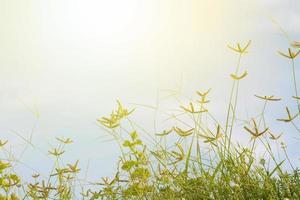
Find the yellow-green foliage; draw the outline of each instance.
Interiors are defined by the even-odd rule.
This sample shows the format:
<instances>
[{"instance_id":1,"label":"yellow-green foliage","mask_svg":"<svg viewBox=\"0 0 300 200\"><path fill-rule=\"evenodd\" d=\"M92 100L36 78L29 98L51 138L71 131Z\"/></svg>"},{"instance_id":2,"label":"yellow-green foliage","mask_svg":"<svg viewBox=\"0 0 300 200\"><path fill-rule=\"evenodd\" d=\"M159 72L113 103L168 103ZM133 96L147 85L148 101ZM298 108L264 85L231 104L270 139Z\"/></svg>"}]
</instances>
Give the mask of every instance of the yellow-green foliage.
<instances>
[{"instance_id":1,"label":"yellow-green foliage","mask_svg":"<svg viewBox=\"0 0 300 200\"><path fill-rule=\"evenodd\" d=\"M237 125L237 106L240 83L249 73L245 70L241 71L241 60L250 49L251 40L244 45L237 43L236 47L228 46L238 57L236 68L231 75L232 81L232 86L224 121L218 121L208 109L210 89L203 92L197 91L197 98L189 101L187 105L179 105L179 113L171 114L174 125L158 132L150 133L134 123L131 119L134 110L127 109L118 100L117 107L109 116L98 119L99 124L113 137L120 148L120 158L115 167L116 171L112 178L102 177L99 182L94 183L77 178L80 172L79 161L69 164L61 164L62 158L65 152L64 146L73 143L71 139L57 138L58 145L47 152L54 158L55 168L46 179L37 174L32 175L34 181L21 181L20 177L15 173L9 159L0 158L0 200L31 199L67 199L176 199L180 200L189 199L300 199L300 172L291 161L286 151L287 147L281 139L282 134L274 134L272 126L267 124L265 114L268 104L282 100L277 97L255 95L259 101L263 101L263 110L257 115L244 121L242 133L249 138L249 144L243 146L235 142L233 134ZM297 110L286 107L286 116L278 119L276 123L288 123L300 134L297 122L299 115L300 108L295 69L295 60L298 56L300 51L294 50L290 47L287 53L278 52L284 57L292 61L294 99ZM256 151L257 145L263 146L265 154L263 158L256 157ZM144 139L146 134L150 137L152 144L146 143ZM275 156L276 151L281 151L284 157ZM0 141L0 148L4 148L7 142ZM293 46L298 48L299 44L295 42Z\"/></svg>"}]
</instances>

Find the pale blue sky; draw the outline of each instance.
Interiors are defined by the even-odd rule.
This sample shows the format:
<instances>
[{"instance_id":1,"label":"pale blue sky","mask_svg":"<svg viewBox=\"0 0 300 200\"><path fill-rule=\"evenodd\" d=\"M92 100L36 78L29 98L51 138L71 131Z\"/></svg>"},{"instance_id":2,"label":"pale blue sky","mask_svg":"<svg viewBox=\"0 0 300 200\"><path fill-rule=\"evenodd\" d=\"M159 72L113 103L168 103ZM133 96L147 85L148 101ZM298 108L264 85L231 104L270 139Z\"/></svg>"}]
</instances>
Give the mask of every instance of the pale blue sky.
<instances>
[{"instance_id":1,"label":"pale blue sky","mask_svg":"<svg viewBox=\"0 0 300 200\"><path fill-rule=\"evenodd\" d=\"M172 89L182 86L184 96L191 97L194 91L213 87L211 108L220 119L224 116L231 81L228 75L233 71L237 56L226 48L226 44L233 44L239 41L243 43L251 39L252 45L248 55L242 62L243 67L248 70L249 76L241 85L244 91L241 95L241 117L246 117L245 107L252 116L263 106L258 103L249 103L255 100L252 94L271 95L289 97L294 94L292 90L291 69L288 61L277 54L277 50L286 50L289 44L286 37L281 31L278 25L287 32L291 40L300 40L300 3L296 0L265 0L259 1L237 0L146 1L84 1L76 0L30 1L0 0L0 9L0 124L1 138L9 138L11 146L18 147L15 153L17 157L23 148L23 141L12 132L15 131L25 137L29 137L31 129L35 126L33 142L38 149L28 148L21 160L27 165L19 164L20 170L29 176L31 169L40 169L45 172L49 169L51 160L45 155L55 141L54 136L62 136L74 138L75 143L67 149L67 159L73 160L80 159L84 169L90 159L90 176L95 177L111 173L119 154L113 142L104 142L95 139L106 134L96 126L96 119L109 113L115 106L115 99L121 99L127 106L134 106L129 103L155 104L157 90ZM277 106L270 107L270 123L274 123L276 118L284 114L284 105L292 105L291 101L287 98ZM153 114L139 108L136 114L142 123L148 128ZM290 146L289 152L293 152L297 144L294 140L289 140ZM290 136L294 133L287 127L278 127L278 131L288 131ZM35 110L41 114L39 120L34 115ZM298 160L298 155L293 154L294 160Z\"/></svg>"}]
</instances>

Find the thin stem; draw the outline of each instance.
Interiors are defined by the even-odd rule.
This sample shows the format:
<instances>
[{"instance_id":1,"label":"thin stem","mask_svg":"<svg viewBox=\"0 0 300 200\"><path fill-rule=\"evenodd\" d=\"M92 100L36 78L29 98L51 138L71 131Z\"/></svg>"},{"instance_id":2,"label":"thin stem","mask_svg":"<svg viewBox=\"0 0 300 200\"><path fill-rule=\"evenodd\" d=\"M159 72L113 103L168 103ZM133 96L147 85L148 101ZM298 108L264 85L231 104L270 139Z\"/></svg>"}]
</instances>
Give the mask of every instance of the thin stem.
<instances>
[{"instance_id":1,"label":"thin stem","mask_svg":"<svg viewBox=\"0 0 300 200\"><path fill-rule=\"evenodd\" d=\"M228 141L228 151L229 151L233 126L235 118L235 114L237 103L238 92L239 82L238 80L234 80L231 92L230 99L228 107L227 115L226 120L225 132L226 136L228 133L229 123L230 111L232 110L232 118L230 126L231 126ZM239 54L237 65L235 72L235 74L237 74L239 70L241 61L242 54ZM235 96L235 100L234 102L233 109L232 106L232 101ZM225 137L225 150L227 145L226 140L227 140ZM236 83L237 85L236 89L235 90ZM235 95L234 97L234 93L235 91Z\"/></svg>"},{"instance_id":2,"label":"thin stem","mask_svg":"<svg viewBox=\"0 0 300 200\"><path fill-rule=\"evenodd\" d=\"M294 168L290 159L285 148L283 148L283 149L285 156L287 159L292 169L295 171L295 168Z\"/></svg>"},{"instance_id":3,"label":"thin stem","mask_svg":"<svg viewBox=\"0 0 300 200\"><path fill-rule=\"evenodd\" d=\"M234 104L232 117L230 129L229 136L228 149L229 151L231 140L233 130L233 126L236 116L236 111L237 103L238 95L239 83L239 79L237 82L237 86L236 91Z\"/></svg>"},{"instance_id":4,"label":"thin stem","mask_svg":"<svg viewBox=\"0 0 300 200\"><path fill-rule=\"evenodd\" d=\"M291 122L292 124L297 131L299 134L300 132L300 130L298 126L292 121Z\"/></svg>"},{"instance_id":5,"label":"thin stem","mask_svg":"<svg viewBox=\"0 0 300 200\"><path fill-rule=\"evenodd\" d=\"M261 123L262 119L264 123L264 128L266 128L266 124L264 115L265 115L266 108L267 106L268 100L265 100L265 102L261 113L261 117L258 124L258 126L259 128Z\"/></svg>"},{"instance_id":6,"label":"thin stem","mask_svg":"<svg viewBox=\"0 0 300 200\"><path fill-rule=\"evenodd\" d=\"M292 61L292 71L293 77L294 87L296 100L298 108L299 113L300 111L300 105L298 97L298 94L297 83L295 69L295 63L293 58Z\"/></svg>"}]
</instances>

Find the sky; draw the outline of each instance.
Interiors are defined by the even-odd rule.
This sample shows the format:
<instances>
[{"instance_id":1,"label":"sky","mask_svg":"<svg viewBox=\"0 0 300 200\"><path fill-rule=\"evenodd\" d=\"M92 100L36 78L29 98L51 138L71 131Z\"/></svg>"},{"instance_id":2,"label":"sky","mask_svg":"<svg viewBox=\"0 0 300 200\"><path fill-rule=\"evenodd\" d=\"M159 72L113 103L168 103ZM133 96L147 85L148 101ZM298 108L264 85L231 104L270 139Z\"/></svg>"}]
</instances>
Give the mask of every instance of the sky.
<instances>
[{"instance_id":1,"label":"sky","mask_svg":"<svg viewBox=\"0 0 300 200\"><path fill-rule=\"evenodd\" d=\"M157 98L166 95L161 91L181 89L183 97L191 98L196 90L205 90L212 87L212 109L220 119L225 112L231 83L229 75L234 69L237 56L225 46L229 44L252 42L248 55L242 61L242 67L249 72L247 80L241 84L242 89L240 109L243 116L256 114L262 105L254 102L253 94L270 95L288 97L293 96L290 63L278 55L277 50L286 51L291 40L300 40L300 3L296 0L184 0L156 0L148 1L130 0L126 1L80 0L56 0L48 1L32 0L26 1L0 0L0 126L1 138L10 140L11 148L16 150L15 155L23 161L18 164L19 170L28 175L35 169L48 172L51 161L46 151L55 144L55 136L73 137L74 144L67 148L67 160L81 159L83 169L89 167L89 176L96 177L112 173L114 164L118 158L119 153L114 142L104 142L102 138L106 133L96 125L96 119L109 113L115 106L117 98L129 107L134 107L135 103L155 105ZM154 114L143 108L138 108L136 112L137 118L146 126L150 126ZM280 106L271 106L269 116L273 119L284 114L284 105L291 105L290 99L284 99ZM25 153L21 154L26 145L19 135L28 139L33 132L32 141L36 147L27 147ZM291 139L290 146L291 153L298 143ZM278 127L279 131L292 131L287 127ZM293 159L298 160L298 155L293 154Z\"/></svg>"}]
</instances>

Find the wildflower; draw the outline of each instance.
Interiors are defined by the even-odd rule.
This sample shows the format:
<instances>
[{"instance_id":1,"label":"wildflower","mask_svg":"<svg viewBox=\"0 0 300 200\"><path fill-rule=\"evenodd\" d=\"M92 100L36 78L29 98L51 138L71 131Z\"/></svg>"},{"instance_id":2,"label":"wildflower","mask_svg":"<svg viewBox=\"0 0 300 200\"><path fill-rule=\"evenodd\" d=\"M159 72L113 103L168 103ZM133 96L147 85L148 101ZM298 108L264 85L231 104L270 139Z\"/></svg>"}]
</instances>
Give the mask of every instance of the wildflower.
<instances>
[{"instance_id":1,"label":"wildflower","mask_svg":"<svg viewBox=\"0 0 300 200\"><path fill-rule=\"evenodd\" d=\"M206 97L211 90L212 89L208 89L206 92L202 93L198 91L195 92L201 97Z\"/></svg>"},{"instance_id":2,"label":"wildflower","mask_svg":"<svg viewBox=\"0 0 300 200\"><path fill-rule=\"evenodd\" d=\"M124 108L120 102L121 101L117 101L118 106L117 110L112 112L110 115L110 117L103 117L97 120L100 123L104 126L111 129L118 127L120 125L120 121L124 118L131 114L134 110L133 108L131 111L129 111L125 108Z\"/></svg>"},{"instance_id":3,"label":"wildflower","mask_svg":"<svg viewBox=\"0 0 300 200\"><path fill-rule=\"evenodd\" d=\"M292 47L296 48L300 48L300 42L298 41L293 41L291 44Z\"/></svg>"},{"instance_id":4,"label":"wildflower","mask_svg":"<svg viewBox=\"0 0 300 200\"><path fill-rule=\"evenodd\" d=\"M235 80L240 80L247 76L248 74L248 72L246 71L241 75L239 76L235 74L231 74L231 78L233 78Z\"/></svg>"},{"instance_id":5,"label":"wildflower","mask_svg":"<svg viewBox=\"0 0 300 200\"><path fill-rule=\"evenodd\" d=\"M208 89L206 92L202 93L198 91L195 92L201 97L201 100L197 101L201 104L205 104L211 102L205 98L207 97L207 96L211 89Z\"/></svg>"},{"instance_id":6,"label":"wildflower","mask_svg":"<svg viewBox=\"0 0 300 200\"><path fill-rule=\"evenodd\" d=\"M279 101L282 99L280 98L275 98L273 95L269 96L265 96L253 95L256 97L263 100L270 101Z\"/></svg>"},{"instance_id":7,"label":"wildflower","mask_svg":"<svg viewBox=\"0 0 300 200\"><path fill-rule=\"evenodd\" d=\"M294 59L299 55L300 51L299 49L297 52L293 52L289 47L288 49L288 53L286 54L279 51L278 52L279 54L289 59L293 59L292 60Z\"/></svg>"},{"instance_id":8,"label":"wildflower","mask_svg":"<svg viewBox=\"0 0 300 200\"><path fill-rule=\"evenodd\" d=\"M165 136L169 134L174 130L172 129L168 130L164 130L162 133L158 133L155 135L160 136Z\"/></svg>"},{"instance_id":9,"label":"wildflower","mask_svg":"<svg viewBox=\"0 0 300 200\"><path fill-rule=\"evenodd\" d=\"M48 150L49 154L56 156L54 157L57 157L63 154L65 151L61 151L55 148L54 149L53 151L49 151Z\"/></svg>"},{"instance_id":10,"label":"wildflower","mask_svg":"<svg viewBox=\"0 0 300 200\"><path fill-rule=\"evenodd\" d=\"M36 179L37 178L41 175L39 174L33 174L32 177Z\"/></svg>"},{"instance_id":11,"label":"wildflower","mask_svg":"<svg viewBox=\"0 0 300 200\"><path fill-rule=\"evenodd\" d=\"M260 159L259 163L264 166L266 162L266 160L262 158L263 159Z\"/></svg>"},{"instance_id":12,"label":"wildflower","mask_svg":"<svg viewBox=\"0 0 300 200\"><path fill-rule=\"evenodd\" d=\"M192 102L189 103L190 107L189 108L183 107L185 106L179 106L185 111L193 114L206 112L209 110L203 109L196 111Z\"/></svg>"},{"instance_id":13,"label":"wildflower","mask_svg":"<svg viewBox=\"0 0 300 200\"><path fill-rule=\"evenodd\" d=\"M256 138L262 135L269 130L268 129L267 127L265 130L261 131L258 130L258 127L256 122L253 118L252 120L254 127L254 131L245 126L244 125L244 129L250 133L253 137L254 138Z\"/></svg>"},{"instance_id":14,"label":"wildflower","mask_svg":"<svg viewBox=\"0 0 300 200\"><path fill-rule=\"evenodd\" d=\"M206 136L202 135L199 135L205 138L204 143L208 143L215 144L212 142L214 142L220 138L222 137L222 135L220 130L221 128L219 124L217 127L217 132L215 136L213 137ZM212 135L214 134L209 130L208 130L211 134Z\"/></svg>"},{"instance_id":15,"label":"wildflower","mask_svg":"<svg viewBox=\"0 0 300 200\"><path fill-rule=\"evenodd\" d=\"M2 147L9 141L4 141L0 140L0 147Z\"/></svg>"},{"instance_id":16,"label":"wildflower","mask_svg":"<svg viewBox=\"0 0 300 200\"><path fill-rule=\"evenodd\" d=\"M292 116L290 112L288 107L286 107L286 111L288 116L288 118L282 119L277 119L278 121L282 121L287 123L293 121L299 114L298 112L296 115Z\"/></svg>"},{"instance_id":17,"label":"wildflower","mask_svg":"<svg viewBox=\"0 0 300 200\"><path fill-rule=\"evenodd\" d=\"M175 161L171 163L169 164L172 164L170 165L175 164L183 160L184 158L184 151L182 145L180 143L176 143L177 148L179 149L179 153L175 151L171 151L171 155L175 158Z\"/></svg>"},{"instance_id":18,"label":"wildflower","mask_svg":"<svg viewBox=\"0 0 300 200\"><path fill-rule=\"evenodd\" d=\"M249 52L245 51L247 50L251 43L251 40L249 40L247 44L243 47L241 47L240 42L239 44L238 42L236 47L231 47L233 46L228 45L228 49L229 48L234 51L241 54L245 54Z\"/></svg>"},{"instance_id":19,"label":"wildflower","mask_svg":"<svg viewBox=\"0 0 300 200\"><path fill-rule=\"evenodd\" d=\"M184 137L191 135L193 132L194 128L187 130L183 130L177 127L173 127L173 129L179 136Z\"/></svg>"},{"instance_id":20,"label":"wildflower","mask_svg":"<svg viewBox=\"0 0 300 200\"><path fill-rule=\"evenodd\" d=\"M76 166L78 166L78 162L80 161L77 160L74 165L68 164L67 163L68 168L69 166L70 172L75 173L77 173L81 170Z\"/></svg>"},{"instance_id":21,"label":"wildflower","mask_svg":"<svg viewBox=\"0 0 300 200\"><path fill-rule=\"evenodd\" d=\"M283 142L280 143L282 149L286 149L287 145L286 147L286 144Z\"/></svg>"},{"instance_id":22,"label":"wildflower","mask_svg":"<svg viewBox=\"0 0 300 200\"><path fill-rule=\"evenodd\" d=\"M268 132L270 135L270 139L275 140L277 140L283 135L281 134L277 136L276 136L269 131Z\"/></svg>"},{"instance_id":23,"label":"wildflower","mask_svg":"<svg viewBox=\"0 0 300 200\"><path fill-rule=\"evenodd\" d=\"M9 163L5 163L0 160L0 172L1 174L4 169L5 171L5 169L10 167L11 165Z\"/></svg>"},{"instance_id":24,"label":"wildflower","mask_svg":"<svg viewBox=\"0 0 300 200\"><path fill-rule=\"evenodd\" d=\"M56 139L60 142L64 144L70 144L74 142L69 138L65 139L64 138L60 138L56 137Z\"/></svg>"}]
</instances>

